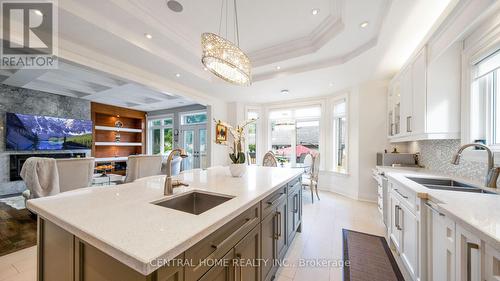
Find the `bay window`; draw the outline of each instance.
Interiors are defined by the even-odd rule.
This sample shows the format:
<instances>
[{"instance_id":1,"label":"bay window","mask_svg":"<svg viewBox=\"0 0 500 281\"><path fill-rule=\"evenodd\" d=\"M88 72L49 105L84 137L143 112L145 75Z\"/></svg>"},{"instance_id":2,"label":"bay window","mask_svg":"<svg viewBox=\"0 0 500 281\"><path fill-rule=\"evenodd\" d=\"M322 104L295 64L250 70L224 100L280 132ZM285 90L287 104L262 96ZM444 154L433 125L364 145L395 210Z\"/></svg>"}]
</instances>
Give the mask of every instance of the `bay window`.
<instances>
[{"instance_id":1,"label":"bay window","mask_svg":"<svg viewBox=\"0 0 500 281\"><path fill-rule=\"evenodd\" d=\"M307 107L302 107L286 109L277 109L269 111L270 133L271 149L281 163L291 163L292 165L298 163L303 163L305 156L309 153L316 156L319 152L321 106L309 106Z\"/></svg>"}]
</instances>

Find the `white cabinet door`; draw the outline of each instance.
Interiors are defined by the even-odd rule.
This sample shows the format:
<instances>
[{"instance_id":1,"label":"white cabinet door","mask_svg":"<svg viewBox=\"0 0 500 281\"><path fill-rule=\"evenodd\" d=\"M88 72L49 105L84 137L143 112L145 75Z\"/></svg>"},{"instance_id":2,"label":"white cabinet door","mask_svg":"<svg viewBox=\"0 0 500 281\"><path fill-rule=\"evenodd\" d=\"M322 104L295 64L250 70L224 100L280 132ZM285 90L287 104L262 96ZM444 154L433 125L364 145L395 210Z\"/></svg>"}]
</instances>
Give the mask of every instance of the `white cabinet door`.
<instances>
[{"instance_id":1,"label":"white cabinet door","mask_svg":"<svg viewBox=\"0 0 500 281\"><path fill-rule=\"evenodd\" d=\"M401 105L400 121L401 131L401 135L407 135L411 134L411 120L413 113L413 96L412 81L412 77L411 66L402 72L401 79L401 97L400 101Z\"/></svg>"},{"instance_id":2,"label":"white cabinet door","mask_svg":"<svg viewBox=\"0 0 500 281\"><path fill-rule=\"evenodd\" d=\"M500 252L490 246L486 244L485 249L485 259L484 263L485 271L485 280L488 281L499 281L500 279Z\"/></svg>"},{"instance_id":3,"label":"white cabinet door","mask_svg":"<svg viewBox=\"0 0 500 281\"><path fill-rule=\"evenodd\" d=\"M398 199L394 196L392 192L390 192L390 215L391 213L390 219L391 223L390 230L390 238L394 245L397 251L400 253L402 252L402 245L401 241L402 235L400 224L402 220L400 216L401 212L400 211L400 204Z\"/></svg>"},{"instance_id":4,"label":"white cabinet door","mask_svg":"<svg viewBox=\"0 0 500 281\"><path fill-rule=\"evenodd\" d=\"M471 233L461 227L460 225L456 224L456 246L455 250L456 254L456 281L481 281L481 240Z\"/></svg>"},{"instance_id":5,"label":"white cabinet door","mask_svg":"<svg viewBox=\"0 0 500 281\"><path fill-rule=\"evenodd\" d=\"M416 217L405 205L401 205L399 211L400 209L400 215L401 220L400 224L400 228L402 231L402 248L401 257L409 273L414 280L418 280L418 261L419 241L418 236L419 226L419 222Z\"/></svg>"},{"instance_id":6,"label":"white cabinet door","mask_svg":"<svg viewBox=\"0 0 500 281\"><path fill-rule=\"evenodd\" d=\"M426 76L426 50L424 47L417 56L413 62L411 71L412 73L412 113L410 119L408 120L409 126L409 130L413 134L423 134L426 130L426 91L427 87Z\"/></svg>"},{"instance_id":7,"label":"white cabinet door","mask_svg":"<svg viewBox=\"0 0 500 281\"><path fill-rule=\"evenodd\" d=\"M444 215L440 213L431 206L430 209L431 213L430 218L429 231L431 235L428 241L430 248L429 263L430 261L429 275L429 281L438 281L442 280L451 281L455 280L455 222L451 220Z\"/></svg>"}]
</instances>

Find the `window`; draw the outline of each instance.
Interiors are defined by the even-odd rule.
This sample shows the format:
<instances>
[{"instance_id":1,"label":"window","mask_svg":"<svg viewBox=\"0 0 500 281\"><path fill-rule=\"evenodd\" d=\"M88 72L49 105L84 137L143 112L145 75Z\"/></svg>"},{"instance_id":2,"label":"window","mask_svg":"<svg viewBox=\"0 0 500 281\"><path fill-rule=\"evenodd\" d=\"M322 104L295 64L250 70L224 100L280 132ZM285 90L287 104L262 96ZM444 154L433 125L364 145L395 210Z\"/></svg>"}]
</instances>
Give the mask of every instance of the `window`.
<instances>
[{"instance_id":1,"label":"window","mask_svg":"<svg viewBox=\"0 0 500 281\"><path fill-rule=\"evenodd\" d=\"M207 121L207 113L205 112L193 112L195 113L190 113L182 114L181 117L181 121L182 125L188 125L205 124Z\"/></svg>"},{"instance_id":2,"label":"window","mask_svg":"<svg viewBox=\"0 0 500 281\"><path fill-rule=\"evenodd\" d=\"M173 117L165 117L160 119L154 119L149 121L149 154L168 154L173 148Z\"/></svg>"},{"instance_id":3,"label":"window","mask_svg":"<svg viewBox=\"0 0 500 281\"><path fill-rule=\"evenodd\" d=\"M346 100L342 99L334 103L333 114L333 132L334 148L333 146L334 153L333 157L334 161L334 171L342 173L347 173L347 147L346 143L347 129Z\"/></svg>"},{"instance_id":4,"label":"window","mask_svg":"<svg viewBox=\"0 0 500 281\"><path fill-rule=\"evenodd\" d=\"M500 50L497 51L474 65L472 73L471 98L471 141L476 142L481 142L491 146L496 146L500 148L500 86L498 82L500 75Z\"/></svg>"},{"instance_id":5,"label":"window","mask_svg":"<svg viewBox=\"0 0 500 281\"><path fill-rule=\"evenodd\" d=\"M288 162L292 164L299 163L303 163L306 155L309 154L315 155L319 154L320 123L321 107L317 106L289 109L272 110L269 114L270 118L271 140L271 148L280 162L284 163Z\"/></svg>"},{"instance_id":6,"label":"window","mask_svg":"<svg viewBox=\"0 0 500 281\"><path fill-rule=\"evenodd\" d=\"M256 163L257 143L257 121L247 125L246 142L246 148L248 153L248 157L250 157L249 162L249 163L254 164ZM249 110L247 113L247 118L248 120L252 119L256 119L259 117L259 113L256 111Z\"/></svg>"}]
</instances>

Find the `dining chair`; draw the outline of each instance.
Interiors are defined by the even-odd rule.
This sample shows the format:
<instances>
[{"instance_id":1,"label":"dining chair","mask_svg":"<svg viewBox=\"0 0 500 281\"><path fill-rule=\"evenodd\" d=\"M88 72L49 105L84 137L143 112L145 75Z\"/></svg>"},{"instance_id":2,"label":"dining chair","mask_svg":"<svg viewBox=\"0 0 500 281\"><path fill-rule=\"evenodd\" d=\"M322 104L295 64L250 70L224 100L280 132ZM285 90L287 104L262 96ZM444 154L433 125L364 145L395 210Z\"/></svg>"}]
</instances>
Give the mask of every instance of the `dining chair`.
<instances>
[{"instance_id":1,"label":"dining chair","mask_svg":"<svg viewBox=\"0 0 500 281\"><path fill-rule=\"evenodd\" d=\"M278 162L273 152L271 151L267 151L263 158L263 163L262 165L266 167L276 167L278 166Z\"/></svg>"},{"instance_id":2,"label":"dining chair","mask_svg":"<svg viewBox=\"0 0 500 281\"><path fill-rule=\"evenodd\" d=\"M307 153L304 159L303 163L305 167L304 170L306 175L308 175L310 174L313 162L313 157L311 153Z\"/></svg>"},{"instance_id":3,"label":"dining chair","mask_svg":"<svg viewBox=\"0 0 500 281\"><path fill-rule=\"evenodd\" d=\"M318 184L319 172L320 160L320 156L319 152L316 156L312 156L313 161L312 162L311 171L310 169L309 177L303 177L302 180L302 186L304 187L309 186L311 193L312 204L313 202L314 204L314 193L315 191L318 200L320 200L318 192Z\"/></svg>"},{"instance_id":4,"label":"dining chair","mask_svg":"<svg viewBox=\"0 0 500 281\"><path fill-rule=\"evenodd\" d=\"M59 193L81 188L91 187L94 168L95 159L91 157L85 158L70 158L58 159L48 158L30 157L25 163L22 168L21 175L26 184L27 188L22 194L25 200L53 195Z\"/></svg>"},{"instance_id":5,"label":"dining chair","mask_svg":"<svg viewBox=\"0 0 500 281\"><path fill-rule=\"evenodd\" d=\"M250 153L251 152L247 152L247 164L250 165L255 165L256 163L256 157L255 154L253 158Z\"/></svg>"},{"instance_id":6,"label":"dining chair","mask_svg":"<svg viewBox=\"0 0 500 281\"><path fill-rule=\"evenodd\" d=\"M161 174L162 162L162 155L132 155L128 157L127 164L127 169L126 173L125 182L126 183L132 182L137 179Z\"/></svg>"}]
</instances>

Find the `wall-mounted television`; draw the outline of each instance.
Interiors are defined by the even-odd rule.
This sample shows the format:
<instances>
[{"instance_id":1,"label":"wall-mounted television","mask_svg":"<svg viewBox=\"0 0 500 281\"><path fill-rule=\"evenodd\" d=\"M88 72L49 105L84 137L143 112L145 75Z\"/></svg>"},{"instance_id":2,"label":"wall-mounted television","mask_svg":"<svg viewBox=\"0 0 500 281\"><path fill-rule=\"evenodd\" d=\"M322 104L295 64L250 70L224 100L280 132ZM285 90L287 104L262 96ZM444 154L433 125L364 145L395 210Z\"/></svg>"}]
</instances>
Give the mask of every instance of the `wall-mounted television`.
<instances>
[{"instance_id":1,"label":"wall-mounted television","mask_svg":"<svg viewBox=\"0 0 500 281\"><path fill-rule=\"evenodd\" d=\"M69 150L90 149L92 145L92 120L82 120L23 114L13 113L6 113L6 150L26 151L41 150Z\"/></svg>"}]
</instances>

